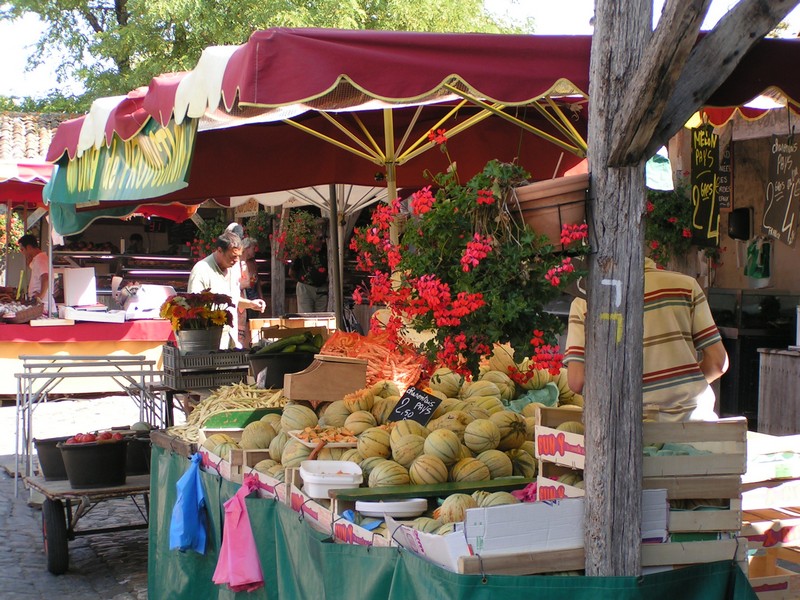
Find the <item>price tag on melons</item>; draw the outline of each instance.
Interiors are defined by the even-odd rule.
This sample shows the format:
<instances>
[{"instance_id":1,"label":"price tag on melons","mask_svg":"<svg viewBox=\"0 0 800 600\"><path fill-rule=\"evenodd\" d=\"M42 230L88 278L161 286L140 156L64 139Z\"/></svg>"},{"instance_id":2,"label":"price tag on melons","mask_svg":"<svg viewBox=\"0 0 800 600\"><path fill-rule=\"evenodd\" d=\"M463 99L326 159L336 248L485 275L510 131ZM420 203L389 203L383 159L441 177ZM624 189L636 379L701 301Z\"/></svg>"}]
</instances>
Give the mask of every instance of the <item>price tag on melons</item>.
<instances>
[{"instance_id":1,"label":"price tag on melons","mask_svg":"<svg viewBox=\"0 0 800 600\"><path fill-rule=\"evenodd\" d=\"M411 386L403 394L394 409L388 418L389 421L410 420L416 421L423 425L427 424L436 408L441 404L442 400L437 397Z\"/></svg>"}]
</instances>

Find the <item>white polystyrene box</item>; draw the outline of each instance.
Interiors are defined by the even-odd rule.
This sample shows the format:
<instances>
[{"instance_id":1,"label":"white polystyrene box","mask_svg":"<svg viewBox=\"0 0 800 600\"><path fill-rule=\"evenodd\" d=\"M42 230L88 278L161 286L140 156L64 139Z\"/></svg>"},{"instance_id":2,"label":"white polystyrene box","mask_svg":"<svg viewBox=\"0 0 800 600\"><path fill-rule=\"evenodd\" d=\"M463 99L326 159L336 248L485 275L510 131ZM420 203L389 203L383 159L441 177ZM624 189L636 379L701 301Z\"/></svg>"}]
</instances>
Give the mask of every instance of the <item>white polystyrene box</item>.
<instances>
[{"instance_id":1,"label":"white polystyrene box","mask_svg":"<svg viewBox=\"0 0 800 600\"><path fill-rule=\"evenodd\" d=\"M364 478L360 466L355 463L346 461L309 460L302 462L299 470L303 483L303 490L310 498L329 498L328 492L332 489L346 489L359 486Z\"/></svg>"}]
</instances>

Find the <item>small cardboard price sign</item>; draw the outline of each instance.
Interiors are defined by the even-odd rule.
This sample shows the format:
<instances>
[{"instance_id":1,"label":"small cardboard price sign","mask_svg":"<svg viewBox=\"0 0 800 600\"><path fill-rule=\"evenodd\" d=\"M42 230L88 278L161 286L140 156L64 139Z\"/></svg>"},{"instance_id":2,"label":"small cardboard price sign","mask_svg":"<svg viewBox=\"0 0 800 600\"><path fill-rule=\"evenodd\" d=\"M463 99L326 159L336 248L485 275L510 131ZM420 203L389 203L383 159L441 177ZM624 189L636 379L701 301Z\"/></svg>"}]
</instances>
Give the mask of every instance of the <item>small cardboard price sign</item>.
<instances>
[{"instance_id":1,"label":"small cardboard price sign","mask_svg":"<svg viewBox=\"0 0 800 600\"><path fill-rule=\"evenodd\" d=\"M411 386L404 392L393 411L389 416L388 421L412 420L416 421L423 425L427 424L436 408L441 404L442 400L437 397Z\"/></svg>"}]
</instances>

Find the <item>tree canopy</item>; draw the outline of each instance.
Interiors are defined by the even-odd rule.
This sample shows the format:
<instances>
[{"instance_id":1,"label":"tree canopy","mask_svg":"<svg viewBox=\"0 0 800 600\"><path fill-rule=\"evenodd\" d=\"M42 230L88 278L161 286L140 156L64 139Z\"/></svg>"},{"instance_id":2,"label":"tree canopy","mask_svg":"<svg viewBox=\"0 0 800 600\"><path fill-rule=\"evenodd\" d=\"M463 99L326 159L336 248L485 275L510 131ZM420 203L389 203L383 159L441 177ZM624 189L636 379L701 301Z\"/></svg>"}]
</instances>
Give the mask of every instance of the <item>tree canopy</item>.
<instances>
[{"instance_id":1,"label":"tree canopy","mask_svg":"<svg viewBox=\"0 0 800 600\"><path fill-rule=\"evenodd\" d=\"M73 108L85 110L92 99L102 96L122 94L148 83L154 75L193 68L204 48L213 45L243 44L254 30L272 27L327 27L349 29L401 30L407 31L529 33L533 31L532 20L516 24L487 12L481 0L274 0L231 0L227 2L200 0L67 0L56 3L46 0L17 0L0 8L0 19L13 20L29 13L37 15L46 26L28 63L32 68L46 61L58 60L57 75L59 83L71 78L83 83L86 90L82 98L67 99L56 91L49 98L35 101L34 106L41 109L74 101Z\"/></svg>"}]
</instances>

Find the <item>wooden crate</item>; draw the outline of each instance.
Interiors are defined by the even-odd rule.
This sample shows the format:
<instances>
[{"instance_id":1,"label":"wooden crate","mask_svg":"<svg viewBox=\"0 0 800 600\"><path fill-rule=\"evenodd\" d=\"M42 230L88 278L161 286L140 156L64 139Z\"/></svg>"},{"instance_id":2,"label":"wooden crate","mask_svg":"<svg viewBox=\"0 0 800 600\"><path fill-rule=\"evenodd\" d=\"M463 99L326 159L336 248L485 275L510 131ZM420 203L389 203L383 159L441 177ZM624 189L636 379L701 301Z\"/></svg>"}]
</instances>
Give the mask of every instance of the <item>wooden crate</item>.
<instances>
[{"instance_id":1,"label":"wooden crate","mask_svg":"<svg viewBox=\"0 0 800 600\"><path fill-rule=\"evenodd\" d=\"M643 445L667 443L689 444L710 454L685 456L645 456L643 462L643 489L667 489L667 500L698 500L727 499L727 506L714 510L670 510L669 533L710 532L738 532L741 528L741 477L746 467L746 421L743 417L712 422L655 423L645 422L643 428Z\"/></svg>"},{"instance_id":2,"label":"wooden crate","mask_svg":"<svg viewBox=\"0 0 800 600\"><path fill-rule=\"evenodd\" d=\"M652 423L647 421L643 425L643 446L665 443L689 444L700 450L707 450L710 454L687 456L645 456L643 464L643 477L742 475L746 469L746 448L747 422L745 418L739 417L710 422Z\"/></svg>"},{"instance_id":3,"label":"wooden crate","mask_svg":"<svg viewBox=\"0 0 800 600\"><path fill-rule=\"evenodd\" d=\"M297 373L286 374L284 380L284 394L286 398L295 401L309 401L315 408L319 403L340 400L346 395L366 387L366 378L367 364L366 360L345 357L324 355L317 354L312 364L304 370Z\"/></svg>"},{"instance_id":4,"label":"wooden crate","mask_svg":"<svg viewBox=\"0 0 800 600\"><path fill-rule=\"evenodd\" d=\"M788 548L771 548L750 558L748 569L748 578L759 600L795 600L800 597L800 550ZM797 567L791 570L778 566L778 560L786 561Z\"/></svg>"}]
</instances>

